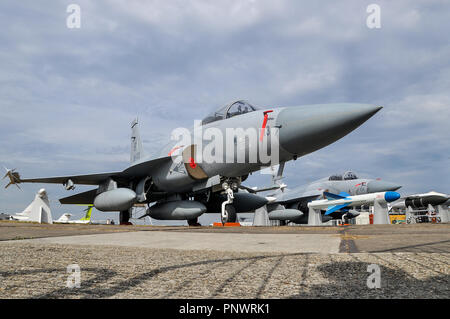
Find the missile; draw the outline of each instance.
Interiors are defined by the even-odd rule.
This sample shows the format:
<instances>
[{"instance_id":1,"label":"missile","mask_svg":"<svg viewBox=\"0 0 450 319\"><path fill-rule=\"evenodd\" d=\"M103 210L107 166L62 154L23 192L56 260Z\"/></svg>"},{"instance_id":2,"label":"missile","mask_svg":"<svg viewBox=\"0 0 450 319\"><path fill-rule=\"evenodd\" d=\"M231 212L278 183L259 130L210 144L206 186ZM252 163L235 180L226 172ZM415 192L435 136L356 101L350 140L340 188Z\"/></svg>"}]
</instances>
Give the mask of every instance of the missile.
<instances>
[{"instance_id":1,"label":"missile","mask_svg":"<svg viewBox=\"0 0 450 319\"><path fill-rule=\"evenodd\" d=\"M392 207L395 208L405 208L410 206L413 208L419 208L426 207L430 205L434 206L443 204L450 199L450 196L437 192L431 191L431 192L406 196L405 198L400 201L393 204Z\"/></svg>"},{"instance_id":2,"label":"missile","mask_svg":"<svg viewBox=\"0 0 450 319\"><path fill-rule=\"evenodd\" d=\"M288 220L291 222L298 224L308 224L308 214L304 214L298 218L293 220ZM322 222L325 223L333 219L333 217L328 215L323 215L322 218ZM271 219L270 216L270 212L269 215L269 219Z\"/></svg>"},{"instance_id":3,"label":"missile","mask_svg":"<svg viewBox=\"0 0 450 319\"><path fill-rule=\"evenodd\" d=\"M264 197L249 193L241 192L239 192L234 194L233 206L235 207L237 213L238 212L246 212L253 211L267 204L268 200Z\"/></svg>"},{"instance_id":4,"label":"missile","mask_svg":"<svg viewBox=\"0 0 450 319\"><path fill-rule=\"evenodd\" d=\"M235 192L234 195L233 205L237 213L250 212L255 210L267 204L270 201L266 198L255 194L244 192ZM221 212L221 204L228 198L222 194L213 198L206 204L207 206L208 213L217 213Z\"/></svg>"},{"instance_id":5,"label":"missile","mask_svg":"<svg viewBox=\"0 0 450 319\"><path fill-rule=\"evenodd\" d=\"M158 203L150 207L147 211L146 215L159 220L187 220L194 219L206 212L207 208L202 203L197 201L183 200L176 200L172 201L169 201Z\"/></svg>"},{"instance_id":6,"label":"missile","mask_svg":"<svg viewBox=\"0 0 450 319\"><path fill-rule=\"evenodd\" d=\"M300 210L292 209L279 209L281 210L276 210L269 212L269 220L282 220L286 221L287 220L291 221L300 219L303 215L303 214Z\"/></svg>"},{"instance_id":7,"label":"missile","mask_svg":"<svg viewBox=\"0 0 450 319\"><path fill-rule=\"evenodd\" d=\"M400 194L391 190L386 192L382 192L367 194L362 195L350 196L346 193L341 193L338 195L326 192L324 192L324 195L327 199L313 201L308 203L308 208L319 209L326 209L325 215L328 215L336 211L341 210L348 210L348 207L352 207L366 205L374 203L376 200L380 202L392 202L400 198Z\"/></svg>"}]
</instances>

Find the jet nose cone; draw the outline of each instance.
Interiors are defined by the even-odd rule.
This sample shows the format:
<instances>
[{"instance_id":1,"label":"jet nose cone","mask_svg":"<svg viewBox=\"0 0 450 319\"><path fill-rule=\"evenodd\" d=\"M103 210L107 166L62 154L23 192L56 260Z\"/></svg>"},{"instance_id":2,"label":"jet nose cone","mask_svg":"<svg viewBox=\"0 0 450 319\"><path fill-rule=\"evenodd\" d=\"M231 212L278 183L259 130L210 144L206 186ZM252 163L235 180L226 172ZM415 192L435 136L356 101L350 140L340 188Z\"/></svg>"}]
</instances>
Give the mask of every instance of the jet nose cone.
<instances>
[{"instance_id":1,"label":"jet nose cone","mask_svg":"<svg viewBox=\"0 0 450 319\"><path fill-rule=\"evenodd\" d=\"M388 191L386 192L384 197L385 197L386 202L392 202L400 198L400 194L396 192L390 191Z\"/></svg>"},{"instance_id":2,"label":"jet nose cone","mask_svg":"<svg viewBox=\"0 0 450 319\"><path fill-rule=\"evenodd\" d=\"M276 121L279 128L279 141L282 148L292 154L301 156L312 152L332 143L346 135L358 127L379 111L383 107L374 105L362 104L324 104L320 105L313 105L284 108L279 114Z\"/></svg>"},{"instance_id":3,"label":"jet nose cone","mask_svg":"<svg viewBox=\"0 0 450 319\"><path fill-rule=\"evenodd\" d=\"M377 180L372 180L374 181L369 181L367 185L367 189L368 193L372 193L388 191L393 191L397 190L402 187L401 186L397 184L389 182Z\"/></svg>"}]
</instances>

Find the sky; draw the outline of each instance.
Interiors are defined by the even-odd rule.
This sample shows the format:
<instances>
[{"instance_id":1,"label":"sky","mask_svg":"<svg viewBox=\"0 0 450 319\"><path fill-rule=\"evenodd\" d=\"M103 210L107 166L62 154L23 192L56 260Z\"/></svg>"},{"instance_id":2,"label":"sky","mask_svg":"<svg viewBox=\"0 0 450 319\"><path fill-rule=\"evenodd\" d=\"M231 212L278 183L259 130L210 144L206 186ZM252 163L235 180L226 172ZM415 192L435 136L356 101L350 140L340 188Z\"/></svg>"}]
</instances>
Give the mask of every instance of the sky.
<instances>
[{"instance_id":1,"label":"sky","mask_svg":"<svg viewBox=\"0 0 450 319\"><path fill-rule=\"evenodd\" d=\"M162 141L175 127L190 127L212 110L236 99L245 99L257 106L266 107L345 102L378 104L385 107L355 131L333 144L286 165L284 182L292 188L338 172L353 170L360 176L378 178L403 185L401 194L435 191L450 193L450 44L448 40L450 8L449 1L340 1L190 0L139 1L135 0L59 1L28 0L16 1L3 0L0 4L0 164L8 168L17 168L22 177L39 177L114 171L123 169L128 165L130 148L130 123L137 115L146 152L152 154L158 151ZM0 191L0 212L14 213L22 211L41 187L46 187L51 201L54 218L67 211L81 218L83 207L58 205L57 199L71 194L60 185L23 184L20 190L13 186ZM68 4L77 4L80 8L80 28L67 28ZM380 7L380 28L369 28L367 7L374 3ZM246 182L248 186L262 186L269 183L269 176L254 173ZM94 219L117 218L118 214L93 211ZM85 186L77 186L76 191L91 189Z\"/></svg>"}]
</instances>

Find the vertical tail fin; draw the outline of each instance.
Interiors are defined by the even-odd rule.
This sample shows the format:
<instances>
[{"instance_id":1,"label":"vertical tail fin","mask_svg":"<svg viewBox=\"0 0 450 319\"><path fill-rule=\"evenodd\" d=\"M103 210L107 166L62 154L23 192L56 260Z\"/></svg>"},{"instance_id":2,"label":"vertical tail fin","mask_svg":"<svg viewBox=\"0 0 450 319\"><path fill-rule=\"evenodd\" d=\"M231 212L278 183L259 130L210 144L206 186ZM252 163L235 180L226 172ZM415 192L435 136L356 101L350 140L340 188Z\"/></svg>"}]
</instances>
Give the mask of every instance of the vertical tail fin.
<instances>
[{"instance_id":1,"label":"vertical tail fin","mask_svg":"<svg viewBox=\"0 0 450 319\"><path fill-rule=\"evenodd\" d=\"M136 118L131 124L132 133L131 136L131 151L130 160L131 164L139 160L143 154L142 145L142 143L138 127L138 119Z\"/></svg>"},{"instance_id":2,"label":"vertical tail fin","mask_svg":"<svg viewBox=\"0 0 450 319\"><path fill-rule=\"evenodd\" d=\"M91 214L93 207L91 204L86 210L86 215L82 218L79 220L86 221L90 221L91 217Z\"/></svg>"},{"instance_id":3,"label":"vertical tail fin","mask_svg":"<svg viewBox=\"0 0 450 319\"><path fill-rule=\"evenodd\" d=\"M270 174L272 178L272 183L271 188L276 189L274 193L273 193L268 196L276 196L284 192L284 188L285 189L287 185L282 182L285 163L286 162L282 162L282 163L272 166L271 166L266 169L268 173L264 172L264 174Z\"/></svg>"},{"instance_id":4,"label":"vertical tail fin","mask_svg":"<svg viewBox=\"0 0 450 319\"><path fill-rule=\"evenodd\" d=\"M272 175L272 179L273 185L277 185L281 186L282 184L283 175L285 164L285 162L283 162L279 164L274 167L278 166L277 169L277 173ZM281 190L281 187L280 188Z\"/></svg>"}]
</instances>

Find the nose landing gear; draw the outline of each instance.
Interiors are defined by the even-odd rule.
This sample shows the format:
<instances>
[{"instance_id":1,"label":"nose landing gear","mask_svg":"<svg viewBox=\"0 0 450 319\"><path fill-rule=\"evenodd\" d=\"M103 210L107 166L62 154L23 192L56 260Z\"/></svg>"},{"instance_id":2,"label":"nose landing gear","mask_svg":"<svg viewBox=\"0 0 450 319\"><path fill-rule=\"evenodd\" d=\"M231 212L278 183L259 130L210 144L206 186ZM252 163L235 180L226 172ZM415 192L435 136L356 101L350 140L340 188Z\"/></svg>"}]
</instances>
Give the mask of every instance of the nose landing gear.
<instances>
[{"instance_id":1,"label":"nose landing gear","mask_svg":"<svg viewBox=\"0 0 450 319\"><path fill-rule=\"evenodd\" d=\"M343 215L341 219L342 219L342 224L343 226L348 225L349 225L349 220L348 216L349 217L347 213L343 214Z\"/></svg>"}]
</instances>

